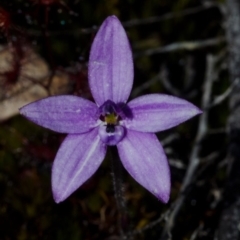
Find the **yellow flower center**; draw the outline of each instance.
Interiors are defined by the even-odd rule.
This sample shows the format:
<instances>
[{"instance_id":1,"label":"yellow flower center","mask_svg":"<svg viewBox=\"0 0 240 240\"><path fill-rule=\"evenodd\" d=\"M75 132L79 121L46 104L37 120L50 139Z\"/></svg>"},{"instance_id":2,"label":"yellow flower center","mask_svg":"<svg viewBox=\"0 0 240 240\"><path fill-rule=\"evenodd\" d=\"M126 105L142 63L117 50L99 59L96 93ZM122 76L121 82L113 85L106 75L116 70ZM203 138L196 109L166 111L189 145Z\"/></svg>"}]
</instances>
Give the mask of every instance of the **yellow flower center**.
<instances>
[{"instance_id":1,"label":"yellow flower center","mask_svg":"<svg viewBox=\"0 0 240 240\"><path fill-rule=\"evenodd\" d=\"M112 125L116 125L118 122L118 117L114 114L116 113L112 113L110 114L106 114L104 117L104 121L108 124Z\"/></svg>"}]
</instances>

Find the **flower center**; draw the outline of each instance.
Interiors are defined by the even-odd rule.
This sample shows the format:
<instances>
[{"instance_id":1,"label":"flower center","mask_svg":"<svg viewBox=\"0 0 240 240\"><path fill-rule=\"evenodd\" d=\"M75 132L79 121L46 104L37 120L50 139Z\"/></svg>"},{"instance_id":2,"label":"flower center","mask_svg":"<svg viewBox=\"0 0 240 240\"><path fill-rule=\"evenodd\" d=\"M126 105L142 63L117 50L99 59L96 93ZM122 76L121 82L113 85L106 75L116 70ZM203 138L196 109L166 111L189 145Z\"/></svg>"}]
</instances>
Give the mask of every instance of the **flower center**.
<instances>
[{"instance_id":1,"label":"flower center","mask_svg":"<svg viewBox=\"0 0 240 240\"><path fill-rule=\"evenodd\" d=\"M115 145L120 141L121 141L123 137L125 132L124 128L120 124L121 117L120 117L119 113L120 111L117 105L113 102L109 100L108 100L99 108L100 112L100 117L99 117L102 122L102 123L99 128L99 134L102 141L108 145Z\"/></svg>"},{"instance_id":2,"label":"flower center","mask_svg":"<svg viewBox=\"0 0 240 240\"><path fill-rule=\"evenodd\" d=\"M100 113L101 111L100 119L106 127L106 132L111 133L115 132L115 126L119 125L119 120L121 120L121 118L118 114L118 109L117 105L113 102L109 100L108 99L100 108Z\"/></svg>"},{"instance_id":3,"label":"flower center","mask_svg":"<svg viewBox=\"0 0 240 240\"><path fill-rule=\"evenodd\" d=\"M114 113L110 114L108 114L104 116L104 121L106 124L106 132L111 133L115 132L115 126L118 125L118 116Z\"/></svg>"}]
</instances>

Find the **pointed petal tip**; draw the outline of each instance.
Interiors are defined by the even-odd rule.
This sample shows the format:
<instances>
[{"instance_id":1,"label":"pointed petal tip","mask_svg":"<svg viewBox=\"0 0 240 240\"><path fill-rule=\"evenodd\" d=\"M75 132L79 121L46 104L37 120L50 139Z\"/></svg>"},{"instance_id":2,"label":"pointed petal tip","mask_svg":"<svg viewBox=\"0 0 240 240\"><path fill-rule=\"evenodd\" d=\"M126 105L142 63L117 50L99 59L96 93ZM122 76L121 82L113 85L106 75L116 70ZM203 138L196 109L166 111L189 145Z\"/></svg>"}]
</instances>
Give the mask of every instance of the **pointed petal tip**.
<instances>
[{"instance_id":1,"label":"pointed petal tip","mask_svg":"<svg viewBox=\"0 0 240 240\"><path fill-rule=\"evenodd\" d=\"M156 198L162 202L162 203L167 204L170 198L171 186L171 184L167 185L163 186L165 187L162 186L158 189L148 189Z\"/></svg>"},{"instance_id":2,"label":"pointed petal tip","mask_svg":"<svg viewBox=\"0 0 240 240\"><path fill-rule=\"evenodd\" d=\"M119 19L114 15L110 15L112 16L108 16L106 19L106 20L113 19Z\"/></svg>"},{"instance_id":3,"label":"pointed petal tip","mask_svg":"<svg viewBox=\"0 0 240 240\"><path fill-rule=\"evenodd\" d=\"M24 106L20 108L19 107L19 111L20 115L21 115L30 120L31 122L31 120L29 117L28 105L30 104L28 104Z\"/></svg>"},{"instance_id":4,"label":"pointed petal tip","mask_svg":"<svg viewBox=\"0 0 240 240\"><path fill-rule=\"evenodd\" d=\"M112 15L108 17L107 17L104 22L111 22L116 21L120 23L120 22L117 16L113 15Z\"/></svg>"},{"instance_id":5,"label":"pointed petal tip","mask_svg":"<svg viewBox=\"0 0 240 240\"><path fill-rule=\"evenodd\" d=\"M159 200L165 204L167 204L170 198L170 190L168 193L162 194L164 193L156 195L155 195Z\"/></svg>"},{"instance_id":6,"label":"pointed petal tip","mask_svg":"<svg viewBox=\"0 0 240 240\"><path fill-rule=\"evenodd\" d=\"M19 108L19 111L20 115L31 121L32 121L30 115L31 117L31 112L29 110L29 105L32 103L22 106L24 107Z\"/></svg>"},{"instance_id":7,"label":"pointed petal tip","mask_svg":"<svg viewBox=\"0 0 240 240\"><path fill-rule=\"evenodd\" d=\"M188 119L185 120L187 120L195 116L199 115L203 113L203 111L194 105L192 103L191 106L192 104L191 108L192 108L189 112L189 114Z\"/></svg>"},{"instance_id":8,"label":"pointed petal tip","mask_svg":"<svg viewBox=\"0 0 240 240\"><path fill-rule=\"evenodd\" d=\"M195 114L196 115L202 114L203 112L201 109L194 105L193 104L194 109L193 113L194 111Z\"/></svg>"},{"instance_id":9,"label":"pointed petal tip","mask_svg":"<svg viewBox=\"0 0 240 240\"><path fill-rule=\"evenodd\" d=\"M197 109L197 115L200 114L204 113L202 112L204 111L198 108Z\"/></svg>"},{"instance_id":10,"label":"pointed petal tip","mask_svg":"<svg viewBox=\"0 0 240 240\"><path fill-rule=\"evenodd\" d=\"M19 107L19 112L21 115L25 115L25 106L24 106L20 108Z\"/></svg>"},{"instance_id":11,"label":"pointed petal tip","mask_svg":"<svg viewBox=\"0 0 240 240\"><path fill-rule=\"evenodd\" d=\"M53 198L56 204L57 203L58 204L64 201L67 197L64 197L60 196L60 194L55 193L53 189Z\"/></svg>"},{"instance_id":12,"label":"pointed petal tip","mask_svg":"<svg viewBox=\"0 0 240 240\"><path fill-rule=\"evenodd\" d=\"M59 189L57 185L53 183L53 173L52 175L52 195L54 200L56 204L58 204L66 200L75 190L72 192L66 192L65 189ZM60 186L60 183L59 184Z\"/></svg>"},{"instance_id":13,"label":"pointed petal tip","mask_svg":"<svg viewBox=\"0 0 240 240\"><path fill-rule=\"evenodd\" d=\"M53 198L56 204L58 204L63 201L64 200L62 200L53 194Z\"/></svg>"},{"instance_id":14,"label":"pointed petal tip","mask_svg":"<svg viewBox=\"0 0 240 240\"><path fill-rule=\"evenodd\" d=\"M100 27L105 28L105 27L110 28L108 27L119 30L123 28L121 23L119 19L114 15L112 15L110 16L105 19Z\"/></svg>"}]
</instances>

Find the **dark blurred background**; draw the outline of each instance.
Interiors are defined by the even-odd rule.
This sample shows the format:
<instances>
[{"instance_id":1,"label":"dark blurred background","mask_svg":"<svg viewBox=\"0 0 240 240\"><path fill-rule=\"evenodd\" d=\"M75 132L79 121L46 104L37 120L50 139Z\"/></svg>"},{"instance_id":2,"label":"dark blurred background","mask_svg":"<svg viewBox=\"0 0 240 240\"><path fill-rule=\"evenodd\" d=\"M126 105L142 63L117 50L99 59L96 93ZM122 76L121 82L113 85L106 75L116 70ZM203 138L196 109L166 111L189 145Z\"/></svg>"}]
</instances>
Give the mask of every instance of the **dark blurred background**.
<instances>
[{"instance_id":1,"label":"dark blurred background","mask_svg":"<svg viewBox=\"0 0 240 240\"><path fill-rule=\"evenodd\" d=\"M228 100L235 83L229 82L225 19L225 1L183 0L170 1L162 0L94 0L90 1L82 0L1 0L0 5L0 145L0 239L34 240L39 239L46 240L137 239L212 240L217 231L223 203L223 191L227 175L227 164L228 138L226 127L229 114ZM64 94L73 94L91 99L87 81L87 66L90 48L98 27L108 15L116 15L121 21L126 30L133 50L135 71L134 85L131 98L148 93L162 93L174 95L186 99L204 110L204 114L174 128L157 134L164 147L170 163L172 179L171 199L166 206L134 181L127 173L123 172L124 186L124 195L128 212L128 232L121 236L119 222L119 213L114 196L111 173L111 162L108 155L96 174L65 201L59 204L54 203L51 191L51 166L58 148L65 136L37 126L18 115L18 108L26 104L49 95Z\"/></svg>"}]
</instances>

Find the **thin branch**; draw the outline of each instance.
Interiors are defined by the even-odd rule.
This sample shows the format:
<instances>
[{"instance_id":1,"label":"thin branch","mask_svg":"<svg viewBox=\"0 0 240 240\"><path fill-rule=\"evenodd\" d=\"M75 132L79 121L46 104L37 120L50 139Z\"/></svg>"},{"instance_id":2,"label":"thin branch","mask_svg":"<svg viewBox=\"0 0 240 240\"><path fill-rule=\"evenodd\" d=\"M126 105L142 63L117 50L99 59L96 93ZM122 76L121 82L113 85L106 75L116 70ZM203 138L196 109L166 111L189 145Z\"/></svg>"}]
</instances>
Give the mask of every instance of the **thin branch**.
<instances>
[{"instance_id":1,"label":"thin branch","mask_svg":"<svg viewBox=\"0 0 240 240\"><path fill-rule=\"evenodd\" d=\"M240 87L238 83L234 88L229 97L229 114L226 128L227 128L228 137L229 139L227 157L228 169L227 173L226 184L224 188L222 211L219 221L219 225L218 230L215 236L215 239L222 240L238 240L240 235L239 234L240 210L240 193L239 189L240 177L240 153L239 149L240 141L240 94L239 96ZM225 0L226 8L222 9L225 20L225 28L227 43L227 47L229 55L228 60L228 66L230 82L232 83L236 81L236 79L240 79L240 26L240 0Z\"/></svg>"},{"instance_id":2,"label":"thin branch","mask_svg":"<svg viewBox=\"0 0 240 240\"><path fill-rule=\"evenodd\" d=\"M200 223L196 230L194 231L190 238L190 240L195 240L197 237L199 233L203 228L204 227L203 223Z\"/></svg>"},{"instance_id":3,"label":"thin branch","mask_svg":"<svg viewBox=\"0 0 240 240\"><path fill-rule=\"evenodd\" d=\"M144 91L148 89L154 84L160 81L165 88L165 89L173 95L178 96L182 96L181 92L176 88L172 85L169 79L169 73L167 68L165 64L162 64L160 69L158 73L152 78L141 85L135 88L132 92L131 97L133 98L139 95ZM184 97L187 98L192 95L190 94L185 94Z\"/></svg>"},{"instance_id":4,"label":"thin branch","mask_svg":"<svg viewBox=\"0 0 240 240\"><path fill-rule=\"evenodd\" d=\"M237 77L228 88L225 92L220 95L215 97L214 101L208 106L207 107L208 109L220 104L226 99L229 97L233 90L236 85L238 85L240 80Z\"/></svg>"},{"instance_id":5,"label":"thin branch","mask_svg":"<svg viewBox=\"0 0 240 240\"><path fill-rule=\"evenodd\" d=\"M199 157L201 146L201 142L207 133L208 125L207 127L208 117L208 112L206 109L200 117L198 129L197 134L190 157L190 159L186 174L184 178L180 193L175 206L168 220L164 230L163 235L167 234L166 233L166 232L170 232L174 225L175 219L185 199L186 195L184 194L190 184L193 177L198 166L200 161L200 157ZM213 81L214 71L215 59L212 55L208 55L207 58L207 67L204 86L203 93L202 102L201 106L203 110L204 109L209 105L210 100Z\"/></svg>"},{"instance_id":6,"label":"thin branch","mask_svg":"<svg viewBox=\"0 0 240 240\"><path fill-rule=\"evenodd\" d=\"M162 21L185 16L195 14L199 12L204 11L211 8L219 7L219 4L217 3L208 3L210 4L205 4L205 5L187 9L180 12L172 12L165 14L161 16L155 16L144 19L135 19L128 21L124 22L123 25L125 27L131 27L141 25L150 24Z\"/></svg>"},{"instance_id":7,"label":"thin branch","mask_svg":"<svg viewBox=\"0 0 240 240\"><path fill-rule=\"evenodd\" d=\"M192 51L201 48L210 47L208 46L213 46L217 45L226 41L225 37L216 37L218 38L214 38L205 40L200 40L185 42L178 42L167 45L162 47L154 48L139 52L134 54L134 58L140 57L143 56L149 56L151 55L164 53L178 51L183 50Z\"/></svg>"},{"instance_id":8,"label":"thin branch","mask_svg":"<svg viewBox=\"0 0 240 240\"><path fill-rule=\"evenodd\" d=\"M173 202L169 208L162 214L161 214L159 218L154 221L151 222L144 227L140 229L137 229L129 233L129 236L133 236L136 235L141 234L146 231L154 227L163 221L167 219L168 219L168 217L174 207L176 203L177 202Z\"/></svg>"},{"instance_id":9,"label":"thin branch","mask_svg":"<svg viewBox=\"0 0 240 240\"><path fill-rule=\"evenodd\" d=\"M179 139L179 134L177 133L173 133L169 135L165 138L161 140L161 145L164 147L169 144L173 142L173 140Z\"/></svg>"},{"instance_id":10,"label":"thin branch","mask_svg":"<svg viewBox=\"0 0 240 240\"><path fill-rule=\"evenodd\" d=\"M181 159L175 159L169 158L169 165L176 168L181 169L186 169L186 165L183 163Z\"/></svg>"},{"instance_id":11,"label":"thin branch","mask_svg":"<svg viewBox=\"0 0 240 240\"><path fill-rule=\"evenodd\" d=\"M169 79L169 72L165 64L162 64L161 68L161 72L160 77L161 82L163 85L167 90L168 91L172 94L176 96L180 96L180 91L177 89L172 85L170 80Z\"/></svg>"}]
</instances>

